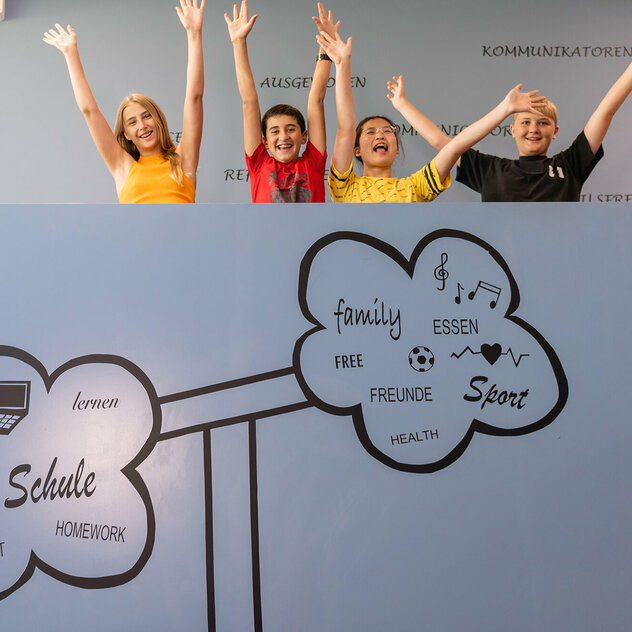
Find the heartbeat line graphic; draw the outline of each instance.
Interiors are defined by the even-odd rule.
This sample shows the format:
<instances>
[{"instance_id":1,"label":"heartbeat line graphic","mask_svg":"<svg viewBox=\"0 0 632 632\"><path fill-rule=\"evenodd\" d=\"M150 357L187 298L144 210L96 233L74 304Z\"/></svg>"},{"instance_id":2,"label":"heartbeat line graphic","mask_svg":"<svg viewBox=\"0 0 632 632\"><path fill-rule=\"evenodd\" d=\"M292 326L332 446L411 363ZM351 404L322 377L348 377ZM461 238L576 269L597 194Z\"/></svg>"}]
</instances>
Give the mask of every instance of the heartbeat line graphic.
<instances>
[{"instance_id":1,"label":"heartbeat line graphic","mask_svg":"<svg viewBox=\"0 0 632 632\"><path fill-rule=\"evenodd\" d=\"M518 367L522 358L529 356L531 354L526 353L515 356L513 351L510 346L506 351L502 352L501 346L498 343L494 345L487 345L483 344L480 351L475 351L468 346L463 351L458 354L454 352L449 356L459 359L468 351L474 355L483 355L488 362L493 365L500 356L505 356L510 355L515 367Z\"/></svg>"}]
</instances>

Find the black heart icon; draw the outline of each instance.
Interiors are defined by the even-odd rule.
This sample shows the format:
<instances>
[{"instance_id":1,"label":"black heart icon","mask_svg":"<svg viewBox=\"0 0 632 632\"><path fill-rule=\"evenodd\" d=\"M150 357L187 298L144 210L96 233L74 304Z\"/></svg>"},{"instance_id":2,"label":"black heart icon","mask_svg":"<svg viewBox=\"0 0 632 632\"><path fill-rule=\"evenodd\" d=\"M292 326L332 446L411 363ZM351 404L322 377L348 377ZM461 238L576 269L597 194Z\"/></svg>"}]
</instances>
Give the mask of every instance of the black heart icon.
<instances>
[{"instance_id":1,"label":"black heart icon","mask_svg":"<svg viewBox=\"0 0 632 632\"><path fill-rule=\"evenodd\" d=\"M496 343L492 345L484 344L481 345L481 353L486 360L487 360L491 366L495 363L501 354L502 348L500 344Z\"/></svg>"}]
</instances>

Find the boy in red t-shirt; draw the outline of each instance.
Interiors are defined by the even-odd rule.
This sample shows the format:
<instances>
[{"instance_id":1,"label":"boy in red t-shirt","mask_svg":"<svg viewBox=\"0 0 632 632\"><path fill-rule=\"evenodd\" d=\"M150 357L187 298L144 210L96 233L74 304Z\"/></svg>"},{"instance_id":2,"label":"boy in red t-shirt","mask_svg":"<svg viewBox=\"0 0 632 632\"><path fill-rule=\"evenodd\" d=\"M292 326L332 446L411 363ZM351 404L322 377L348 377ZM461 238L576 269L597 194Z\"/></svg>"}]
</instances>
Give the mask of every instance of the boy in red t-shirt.
<instances>
[{"instance_id":1,"label":"boy in red t-shirt","mask_svg":"<svg viewBox=\"0 0 632 632\"><path fill-rule=\"evenodd\" d=\"M280 104L272 107L261 117L258 96L248 56L246 40L258 15L249 18L247 0L243 0L240 9L234 4L232 21L228 14L224 15L233 46L238 87L243 104L244 144L247 165L249 172L253 202L325 202L324 176L326 159L326 135L324 109L324 102L331 65L331 61L321 48L318 58L309 94L307 108L307 127L300 111L290 105ZM324 24L327 32L336 33L339 23L334 24L331 11L327 12L319 2L319 24ZM299 156L301 146L306 143L305 151Z\"/></svg>"}]
</instances>

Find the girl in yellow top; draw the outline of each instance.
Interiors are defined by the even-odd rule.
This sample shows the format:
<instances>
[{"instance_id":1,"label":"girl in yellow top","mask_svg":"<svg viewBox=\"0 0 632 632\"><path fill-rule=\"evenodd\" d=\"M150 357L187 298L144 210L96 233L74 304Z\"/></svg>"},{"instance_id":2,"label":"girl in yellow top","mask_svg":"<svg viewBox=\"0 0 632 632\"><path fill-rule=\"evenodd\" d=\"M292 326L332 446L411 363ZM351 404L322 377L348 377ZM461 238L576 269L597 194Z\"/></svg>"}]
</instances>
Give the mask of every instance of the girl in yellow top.
<instances>
[{"instance_id":1,"label":"girl in yellow top","mask_svg":"<svg viewBox=\"0 0 632 632\"><path fill-rule=\"evenodd\" d=\"M144 95L131 94L122 102L117 114L114 133L99 109L84 72L78 52L76 33L70 24L66 30L58 24L44 35L44 41L64 53L77 105L84 116L92 137L115 182L119 201L123 203L152 203L195 202L196 175L202 133L204 76L202 42L202 28L205 0L187 0L180 0L180 6L175 9L187 34L188 50L187 79L181 142L176 146L171 140L164 115L155 102Z\"/></svg>"},{"instance_id":2,"label":"girl in yellow top","mask_svg":"<svg viewBox=\"0 0 632 632\"><path fill-rule=\"evenodd\" d=\"M329 191L334 202L430 202L450 185L450 171L463 152L487 135L510 114L521 111L537 112L533 107L545 97L537 96L537 91L520 93L521 84L515 87L498 106L478 121L470 125L443 147L431 162L419 171L406 178L392 178L392 166L399 150L397 129L389 119L383 116L373 116L365 119L356 127L356 122L350 76L350 62L352 47L352 37L344 42L336 32L334 36L319 28L318 42L335 64L336 70L336 103L338 126L331 162L329 177ZM353 157L363 164L363 176L356 175L353 166Z\"/></svg>"}]
</instances>

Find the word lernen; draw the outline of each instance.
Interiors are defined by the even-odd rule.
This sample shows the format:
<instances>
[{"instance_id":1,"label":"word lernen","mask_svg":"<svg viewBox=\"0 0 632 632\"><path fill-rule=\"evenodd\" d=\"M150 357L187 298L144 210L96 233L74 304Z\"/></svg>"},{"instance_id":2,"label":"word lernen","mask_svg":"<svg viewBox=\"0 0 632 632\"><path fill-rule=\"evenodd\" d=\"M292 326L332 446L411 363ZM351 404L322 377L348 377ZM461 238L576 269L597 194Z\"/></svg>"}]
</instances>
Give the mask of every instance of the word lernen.
<instances>
[{"instance_id":1,"label":"word lernen","mask_svg":"<svg viewBox=\"0 0 632 632\"><path fill-rule=\"evenodd\" d=\"M81 391L79 391L73 404L72 410L88 410L116 408L118 407L119 401L117 397L103 398L97 398L81 399Z\"/></svg>"}]
</instances>

